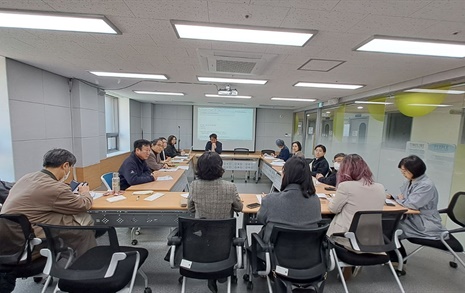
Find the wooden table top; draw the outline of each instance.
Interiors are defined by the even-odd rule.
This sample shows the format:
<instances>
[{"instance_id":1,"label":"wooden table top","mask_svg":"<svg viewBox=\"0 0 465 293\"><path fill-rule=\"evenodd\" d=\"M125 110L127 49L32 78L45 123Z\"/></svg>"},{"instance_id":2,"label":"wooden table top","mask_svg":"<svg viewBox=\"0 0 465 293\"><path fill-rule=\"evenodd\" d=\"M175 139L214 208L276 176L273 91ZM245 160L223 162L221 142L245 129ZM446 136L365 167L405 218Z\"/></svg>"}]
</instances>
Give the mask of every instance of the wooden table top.
<instances>
[{"instance_id":1,"label":"wooden table top","mask_svg":"<svg viewBox=\"0 0 465 293\"><path fill-rule=\"evenodd\" d=\"M128 191L139 191L143 190L164 191L170 191L176 183L181 177L184 173L186 171L180 169L173 172L169 172L155 171L155 177L157 178L163 176L169 176L173 177L173 180L164 181L160 181L156 180L151 182L135 185L130 186L127 190Z\"/></svg>"}]
</instances>

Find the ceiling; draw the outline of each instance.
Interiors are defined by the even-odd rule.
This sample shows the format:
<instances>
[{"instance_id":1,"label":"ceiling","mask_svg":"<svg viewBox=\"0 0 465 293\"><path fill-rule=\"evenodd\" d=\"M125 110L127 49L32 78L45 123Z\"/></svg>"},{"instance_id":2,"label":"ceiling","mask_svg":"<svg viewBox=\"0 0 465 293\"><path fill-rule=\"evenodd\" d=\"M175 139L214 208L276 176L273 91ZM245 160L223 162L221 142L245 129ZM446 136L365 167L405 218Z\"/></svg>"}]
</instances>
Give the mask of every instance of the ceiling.
<instances>
[{"instance_id":1,"label":"ceiling","mask_svg":"<svg viewBox=\"0 0 465 293\"><path fill-rule=\"evenodd\" d=\"M123 34L117 35L78 33L0 28L0 55L32 65L66 77L84 80L115 94L144 102L207 105L235 105L296 109L310 108L334 98L351 99L370 95L375 92L386 92L395 85L409 80L420 80L425 76L442 74L465 66L464 58L428 57L359 52L353 50L356 46L377 35L445 40L465 42L465 1L404 0L212 0L38 0L0 0L0 8L65 12L105 15ZM178 39L169 20L175 20L314 30L319 32L303 47L299 47ZM204 97L206 93L214 94L227 84L199 83L196 76L249 78L269 80L266 85L229 84L241 94L254 96L249 100ZM238 65L225 62L223 72L210 72L205 65L205 56L226 55L225 61L238 60L231 57L250 58L261 58L261 63L249 75L224 73L224 71L239 70L227 66ZM86 71L101 71L164 74L169 78L166 82L96 77ZM299 81L366 85L357 90L302 88L292 86ZM157 96L136 94L132 90L183 92L185 96ZM316 98L316 103L269 100L272 96L285 97Z\"/></svg>"}]
</instances>

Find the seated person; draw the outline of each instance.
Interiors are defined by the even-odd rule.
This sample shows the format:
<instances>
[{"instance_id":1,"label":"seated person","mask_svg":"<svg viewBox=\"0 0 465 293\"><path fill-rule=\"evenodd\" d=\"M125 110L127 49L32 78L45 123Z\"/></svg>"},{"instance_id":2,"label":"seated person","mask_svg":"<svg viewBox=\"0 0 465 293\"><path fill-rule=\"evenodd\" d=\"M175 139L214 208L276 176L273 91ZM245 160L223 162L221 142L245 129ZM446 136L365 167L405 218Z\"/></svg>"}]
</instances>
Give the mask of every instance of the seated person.
<instances>
[{"instance_id":1,"label":"seated person","mask_svg":"<svg viewBox=\"0 0 465 293\"><path fill-rule=\"evenodd\" d=\"M71 191L70 186L64 183L68 178L72 168L76 162L76 157L70 152L64 149L52 149L45 154L43 158L43 170L27 174L19 179L10 191L1 211L2 214L9 214L20 213L25 215L33 225L33 229L36 237L46 238L42 228L34 224L40 223L45 224L73 226L89 226L94 224L92 217L86 212L91 208L93 201L92 197L89 192L89 186L79 186L78 194L75 194ZM75 238L75 246L73 247L79 255L96 245L94 234L81 231L71 236ZM40 257L38 251L33 254L33 258Z\"/></svg>"},{"instance_id":2,"label":"seated person","mask_svg":"<svg viewBox=\"0 0 465 293\"><path fill-rule=\"evenodd\" d=\"M162 162L160 155L160 154L163 150L163 143L162 139L159 138L154 140L151 143L151 151L149 157L146 161L148 166L152 171L156 171L168 167L168 164Z\"/></svg>"},{"instance_id":3,"label":"seated person","mask_svg":"<svg viewBox=\"0 0 465 293\"><path fill-rule=\"evenodd\" d=\"M309 166L306 162L304 158L294 156L287 160L283 167L282 174L282 178L281 191L268 194L262 199L261 206L258 212L257 217L258 222L265 225L260 233L265 241L268 241L271 234L272 226L276 224L294 227L316 227L321 218L321 206L320 201L316 195L310 172Z\"/></svg>"},{"instance_id":4,"label":"seated person","mask_svg":"<svg viewBox=\"0 0 465 293\"><path fill-rule=\"evenodd\" d=\"M211 151L220 154L222 153L222 143L217 140L217 135L214 133L213 133L209 136L210 140L210 141L207 142L205 147L205 151Z\"/></svg>"},{"instance_id":5,"label":"seated person","mask_svg":"<svg viewBox=\"0 0 465 293\"><path fill-rule=\"evenodd\" d=\"M276 158L281 159L285 161L287 161L291 156L290 152L288 148L285 144L283 140L282 139L278 139L276 140L276 144L280 149L280 151L278 156L276 156Z\"/></svg>"},{"instance_id":6,"label":"seated person","mask_svg":"<svg viewBox=\"0 0 465 293\"><path fill-rule=\"evenodd\" d=\"M291 147L292 151L292 155L300 155L301 152L302 154L302 146L300 142L298 141L294 141L293 143L292 141Z\"/></svg>"},{"instance_id":7,"label":"seated person","mask_svg":"<svg viewBox=\"0 0 465 293\"><path fill-rule=\"evenodd\" d=\"M376 210L382 210L385 202L385 189L382 184L374 182L373 175L369 167L360 155L354 154L350 154L345 157L341 163L340 168L337 174L337 190L335 195L329 203L328 208L335 216L331 222L327 235L333 239L337 243L350 250L352 249L348 239L339 237L331 236L335 233L341 233L348 232L354 216L357 211ZM347 272L355 274L354 269L344 270L344 277L350 276Z\"/></svg>"},{"instance_id":8,"label":"seated person","mask_svg":"<svg viewBox=\"0 0 465 293\"><path fill-rule=\"evenodd\" d=\"M197 164L197 179L190 184L188 202L188 208L189 212L194 213L196 218L216 219L227 219L233 217L233 213L242 211L243 204L240 198L235 184L221 179L224 172L222 167L223 161L217 152L207 151L199 157ZM208 287L211 292L217 293L217 286L215 278L208 280Z\"/></svg>"},{"instance_id":9,"label":"seated person","mask_svg":"<svg viewBox=\"0 0 465 293\"><path fill-rule=\"evenodd\" d=\"M159 140L160 138L163 142L163 149L161 153L160 152L160 157L163 163L165 163L169 162L171 158L169 157L165 154L165 150L167 147L167 139L164 137L160 137Z\"/></svg>"},{"instance_id":10,"label":"seated person","mask_svg":"<svg viewBox=\"0 0 465 293\"><path fill-rule=\"evenodd\" d=\"M180 153L176 148L177 139L176 136L172 135L171 135L168 137L167 146L165 149L165 155L168 157L173 158L179 155L181 155L181 151Z\"/></svg>"},{"instance_id":11,"label":"seated person","mask_svg":"<svg viewBox=\"0 0 465 293\"><path fill-rule=\"evenodd\" d=\"M314 148L314 152L315 158L310 164L311 171L311 175L315 178L317 174L323 174L321 175L326 176L329 172L329 165L325 157L324 157L326 153L326 147L323 145L319 144Z\"/></svg>"},{"instance_id":12,"label":"seated person","mask_svg":"<svg viewBox=\"0 0 465 293\"><path fill-rule=\"evenodd\" d=\"M149 168L146 161L150 155L150 142L144 139L139 139L134 142L134 150L123 162L119 169L120 185L120 189L124 190L131 186L131 185L135 185L154 181L156 180L155 175Z\"/></svg>"},{"instance_id":13,"label":"seated person","mask_svg":"<svg viewBox=\"0 0 465 293\"><path fill-rule=\"evenodd\" d=\"M422 159L415 155L411 155L402 159L399 163L398 167L403 176L407 179L401 187L399 195L388 195L387 198L391 197L400 204L408 208L419 210L421 214L408 214L402 219L399 225L403 232L400 236L401 239L410 238L421 238L433 240L439 240L441 233L446 230L442 224L441 218L437 207L439 195L434 183L425 173L426 166ZM399 250L404 257L407 255L403 245ZM394 261L398 257L392 257Z\"/></svg>"},{"instance_id":14,"label":"seated person","mask_svg":"<svg viewBox=\"0 0 465 293\"><path fill-rule=\"evenodd\" d=\"M333 163L333 168L331 168L330 173L327 177L326 177L319 173L315 176L316 178L319 182L333 186L336 186L337 180L336 181L337 175L337 171L339 170L340 164L343 160L346 155L343 153L339 153L334 156Z\"/></svg>"}]
</instances>

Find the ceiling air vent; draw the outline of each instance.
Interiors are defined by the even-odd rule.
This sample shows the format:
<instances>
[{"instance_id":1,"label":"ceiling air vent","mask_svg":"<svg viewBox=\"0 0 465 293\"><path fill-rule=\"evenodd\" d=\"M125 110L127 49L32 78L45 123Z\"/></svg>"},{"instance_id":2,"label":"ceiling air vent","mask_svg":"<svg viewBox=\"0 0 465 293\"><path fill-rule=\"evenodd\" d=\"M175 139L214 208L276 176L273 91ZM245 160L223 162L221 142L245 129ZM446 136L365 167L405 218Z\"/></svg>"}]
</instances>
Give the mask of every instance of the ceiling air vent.
<instances>
[{"instance_id":1,"label":"ceiling air vent","mask_svg":"<svg viewBox=\"0 0 465 293\"><path fill-rule=\"evenodd\" d=\"M271 61L273 61L279 56L275 54L260 54L231 51L216 51L204 49L198 49L198 55L202 71L214 73L239 74L246 75L261 75Z\"/></svg>"}]
</instances>

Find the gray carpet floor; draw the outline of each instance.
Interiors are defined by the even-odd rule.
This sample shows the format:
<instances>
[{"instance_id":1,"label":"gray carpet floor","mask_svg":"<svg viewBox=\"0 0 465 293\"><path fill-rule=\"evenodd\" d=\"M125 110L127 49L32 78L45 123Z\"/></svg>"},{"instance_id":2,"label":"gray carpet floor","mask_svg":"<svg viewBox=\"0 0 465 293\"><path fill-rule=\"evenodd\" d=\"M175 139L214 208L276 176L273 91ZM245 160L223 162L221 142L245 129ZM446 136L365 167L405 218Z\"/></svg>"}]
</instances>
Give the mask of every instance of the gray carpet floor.
<instances>
[{"instance_id":1,"label":"gray carpet floor","mask_svg":"<svg viewBox=\"0 0 465 293\"><path fill-rule=\"evenodd\" d=\"M465 268L460 266L456 269L449 267L449 261L453 259L450 255L436 250L425 248L409 260L406 268L407 274L400 278L406 292L465 292ZM149 257L142 267L149 279L149 285L153 292L159 292L168 293L181 292L181 286L178 282L179 275L177 270L171 269L168 262L163 260L168 248L166 244L166 237L171 229L166 227L150 229L143 229L138 237L139 242L138 246L144 247L149 250ZM376 266L372 267L364 267L359 274L348 282L348 288L350 292L375 292L384 293L400 291L387 266ZM271 183L263 177L258 184L251 182L246 183L236 174L236 184L240 193L254 193L269 192ZM240 269L238 273L238 282L232 286L232 292L268 292L265 278L254 278L254 290L248 291L245 282L241 279L246 270ZM31 278L24 280L17 280L15 292L40 292L44 286L36 283ZM328 276L324 292L330 293L335 292L343 292L343 286L337 278L337 273L334 269ZM209 292L205 280L198 280L188 279L186 292ZM120 245L131 245L129 229L119 228L118 233ZM134 292L144 292L144 286L143 279L138 275ZM218 292L226 292L226 284L218 284ZM407 251L411 251L414 247L406 243ZM54 286L49 286L46 292L53 292ZM223 178L229 178L227 174Z\"/></svg>"}]
</instances>

